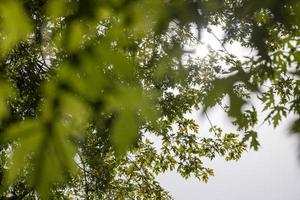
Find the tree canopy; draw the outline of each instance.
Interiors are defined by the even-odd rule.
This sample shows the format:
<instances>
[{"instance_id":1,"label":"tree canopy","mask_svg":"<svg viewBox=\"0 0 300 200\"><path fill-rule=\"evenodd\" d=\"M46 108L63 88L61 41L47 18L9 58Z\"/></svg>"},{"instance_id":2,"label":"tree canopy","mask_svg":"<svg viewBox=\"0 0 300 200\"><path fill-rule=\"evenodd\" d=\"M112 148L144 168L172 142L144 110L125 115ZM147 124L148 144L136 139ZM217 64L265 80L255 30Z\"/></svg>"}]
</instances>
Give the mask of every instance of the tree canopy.
<instances>
[{"instance_id":1,"label":"tree canopy","mask_svg":"<svg viewBox=\"0 0 300 200\"><path fill-rule=\"evenodd\" d=\"M300 2L296 0L224 0L135 0L2 0L0 6L0 159L1 197L5 199L172 199L156 180L156 176L168 170L175 170L185 178L194 176L203 181L207 181L214 171L206 166L204 160L221 156L228 160L238 160L244 151L250 148L257 150L260 145L254 127L259 123L257 116L261 112L268 113L264 121L276 127L284 117L292 113L298 117L291 130L300 133L300 83L299 79L300 45ZM240 60L225 49L221 51L211 50L205 58L195 58L186 47L201 43L201 30L206 29L210 32L212 26L220 26L226 35L218 40L222 45L237 41L245 47L254 49L257 53L253 56ZM205 115L207 110L220 105L236 127L236 132L228 133L212 123L209 136L199 134L199 124L186 115L197 109ZM250 103L256 95L264 106L264 111L259 111ZM149 135L160 139L159 147L149 139Z\"/></svg>"}]
</instances>

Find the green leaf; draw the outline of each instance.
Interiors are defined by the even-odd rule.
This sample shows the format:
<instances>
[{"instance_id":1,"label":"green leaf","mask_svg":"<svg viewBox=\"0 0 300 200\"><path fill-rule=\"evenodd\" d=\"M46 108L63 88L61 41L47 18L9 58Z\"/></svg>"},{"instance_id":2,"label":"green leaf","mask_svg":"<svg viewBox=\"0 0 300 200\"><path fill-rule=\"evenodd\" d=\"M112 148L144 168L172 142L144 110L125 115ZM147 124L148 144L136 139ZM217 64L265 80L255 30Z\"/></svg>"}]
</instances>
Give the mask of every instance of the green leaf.
<instances>
[{"instance_id":1,"label":"green leaf","mask_svg":"<svg viewBox=\"0 0 300 200\"><path fill-rule=\"evenodd\" d=\"M0 7L0 18L2 19L0 23L1 27L0 31L1 35L0 45L1 44L0 50L0 54L4 55L9 52L11 48L15 46L20 40L22 40L26 39L29 35L32 29L32 27L31 23L22 6L20 1L15 0L9 0L1 2Z\"/></svg>"},{"instance_id":2,"label":"green leaf","mask_svg":"<svg viewBox=\"0 0 300 200\"><path fill-rule=\"evenodd\" d=\"M25 169L26 166L28 166L27 162L31 154L37 151L40 146L41 141L43 137L42 136L42 130L40 125L37 121L33 120L27 120L29 121L22 122L18 124L15 124L6 131L2 137L2 141L5 142L14 141L18 139L19 142L16 144L16 148L13 152L9 164L8 171L4 174L5 186L7 187L15 182L17 178L21 171Z\"/></svg>"},{"instance_id":3,"label":"green leaf","mask_svg":"<svg viewBox=\"0 0 300 200\"><path fill-rule=\"evenodd\" d=\"M300 118L299 118L293 122L291 130L295 133L300 133Z\"/></svg>"},{"instance_id":4,"label":"green leaf","mask_svg":"<svg viewBox=\"0 0 300 200\"><path fill-rule=\"evenodd\" d=\"M257 151L259 146L260 146L260 144L257 139L257 132L253 131L247 131L242 140L243 144L244 143L247 141L251 140L250 143L250 148L252 148L256 151Z\"/></svg>"},{"instance_id":5,"label":"green leaf","mask_svg":"<svg viewBox=\"0 0 300 200\"><path fill-rule=\"evenodd\" d=\"M78 21L74 21L70 26L70 32L68 36L68 49L72 52L78 51L81 46L83 40L84 30L83 24Z\"/></svg>"},{"instance_id":6,"label":"green leaf","mask_svg":"<svg viewBox=\"0 0 300 200\"><path fill-rule=\"evenodd\" d=\"M12 151L12 154L9 161L9 166L7 171L4 175L4 185L2 189L6 190L9 186L14 184L18 179L20 177L26 174L27 183L38 191L42 199L48 199L52 185L55 183L59 183L63 181L66 176L65 176L64 172L73 172L76 168L74 159L76 151L74 146L68 139L68 129L66 129L64 124L59 123L55 123L52 128L45 129L45 124L35 120L27 120L18 124L15 124L6 131L2 139L3 142L15 141L15 147Z\"/></svg>"},{"instance_id":7,"label":"green leaf","mask_svg":"<svg viewBox=\"0 0 300 200\"><path fill-rule=\"evenodd\" d=\"M46 11L48 16L49 16L54 20L59 17L65 16L69 14L68 10L69 12L70 5L67 4L65 0L52 0L47 2L47 7L46 5L47 10Z\"/></svg>"},{"instance_id":8,"label":"green leaf","mask_svg":"<svg viewBox=\"0 0 300 200\"><path fill-rule=\"evenodd\" d=\"M89 120L90 120L91 111L88 105L86 104L78 98L70 94L65 92L60 96L61 100L61 108L62 106L61 112L62 116L61 116L63 121L64 120L66 125L78 132L79 132L87 128Z\"/></svg>"},{"instance_id":9,"label":"green leaf","mask_svg":"<svg viewBox=\"0 0 300 200\"><path fill-rule=\"evenodd\" d=\"M138 123L136 118L132 112L125 110L117 116L117 118L115 121L112 131L112 141L118 155L123 155L128 151L131 146L136 140L138 137L139 132L138 131Z\"/></svg>"},{"instance_id":10,"label":"green leaf","mask_svg":"<svg viewBox=\"0 0 300 200\"><path fill-rule=\"evenodd\" d=\"M44 137L39 150L36 153L34 166L36 166L29 180L30 184L37 189L42 199L48 199L50 194L51 189L54 184L62 183L68 175L69 172L71 174L75 172L76 168L75 160L74 159L76 151L75 147L67 138L65 133L67 130L61 124L57 123L54 128L55 132L53 133L52 137Z\"/></svg>"},{"instance_id":11,"label":"green leaf","mask_svg":"<svg viewBox=\"0 0 300 200\"><path fill-rule=\"evenodd\" d=\"M230 92L229 95L230 99L230 103L229 112L228 111L229 116L235 117L236 118L240 118L242 117L242 113L241 110L242 106L247 102L240 97L238 96L233 92Z\"/></svg>"}]
</instances>

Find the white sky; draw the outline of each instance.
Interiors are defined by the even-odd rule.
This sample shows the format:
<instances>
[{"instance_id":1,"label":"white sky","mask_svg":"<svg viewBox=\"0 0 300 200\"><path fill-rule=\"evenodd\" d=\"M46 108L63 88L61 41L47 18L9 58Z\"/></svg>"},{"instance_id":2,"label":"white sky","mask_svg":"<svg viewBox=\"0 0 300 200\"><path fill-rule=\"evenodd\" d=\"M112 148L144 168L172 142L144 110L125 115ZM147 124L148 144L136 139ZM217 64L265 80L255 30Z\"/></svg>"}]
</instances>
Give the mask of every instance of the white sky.
<instances>
[{"instance_id":1,"label":"white sky","mask_svg":"<svg viewBox=\"0 0 300 200\"><path fill-rule=\"evenodd\" d=\"M300 166L299 137L296 135L291 135L288 130L293 117L288 117L278 128L274 129L267 124L258 128L259 141L261 146L258 152L252 150L245 153L239 161L235 161L227 162L219 158L205 164L215 170L215 177L211 177L207 184L192 178L185 180L175 172L169 172L159 176L158 180L165 189L173 196L175 200L276 200L300 200ZM213 123L228 130L232 129L230 123L221 109L215 108L208 113L209 116ZM227 50L231 53L240 57L244 55L248 55L253 52L240 46L236 42L235 44L226 46ZM202 40L216 50L223 49L218 41L209 33L203 33ZM206 118L201 117L199 113L195 113L196 118L200 126L200 134L206 134L210 126ZM208 51L202 46L196 47L196 54L202 56ZM213 28L214 33L221 39L223 33L217 28Z\"/></svg>"}]
</instances>

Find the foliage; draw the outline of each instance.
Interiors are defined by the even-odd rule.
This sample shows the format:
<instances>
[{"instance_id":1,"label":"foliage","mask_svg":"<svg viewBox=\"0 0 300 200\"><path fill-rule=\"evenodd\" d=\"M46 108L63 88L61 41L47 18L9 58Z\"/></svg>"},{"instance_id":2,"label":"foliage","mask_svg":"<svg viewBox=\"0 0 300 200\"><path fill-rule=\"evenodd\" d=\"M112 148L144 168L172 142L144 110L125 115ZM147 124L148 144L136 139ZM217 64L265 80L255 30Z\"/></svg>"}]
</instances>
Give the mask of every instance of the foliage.
<instances>
[{"instance_id":1,"label":"foliage","mask_svg":"<svg viewBox=\"0 0 300 200\"><path fill-rule=\"evenodd\" d=\"M1 194L3 199L56 199L60 198L105 199L170 199L169 194L161 188L155 176L168 170L175 170L185 178L194 176L203 181L207 181L214 171L204 165L203 160L222 156L227 160L237 160L248 147L258 150L259 144L255 127L258 123L257 108L250 105L254 94L258 95L267 113L266 120L276 127L284 117L293 112L299 119L300 112L299 71L300 53L299 21L300 5L297 0L279 1L267 1L171 0L167 1L153 0L107 0L2 0L0 7L0 84ZM223 44L237 40L244 46L257 50L257 54L242 61L225 51L212 51L203 59L194 58L185 46L200 43L201 30L214 25L221 26L227 36L219 40ZM237 129L236 133L227 133L211 123L211 133L206 137L199 134L198 125L193 119L186 116L194 110L201 110L207 117L206 110L214 106L221 106ZM300 119L294 122L293 130L299 133ZM150 141L150 137L157 137L161 143L160 147ZM196 28L198 35L192 34Z\"/></svg>"}]
</instances>

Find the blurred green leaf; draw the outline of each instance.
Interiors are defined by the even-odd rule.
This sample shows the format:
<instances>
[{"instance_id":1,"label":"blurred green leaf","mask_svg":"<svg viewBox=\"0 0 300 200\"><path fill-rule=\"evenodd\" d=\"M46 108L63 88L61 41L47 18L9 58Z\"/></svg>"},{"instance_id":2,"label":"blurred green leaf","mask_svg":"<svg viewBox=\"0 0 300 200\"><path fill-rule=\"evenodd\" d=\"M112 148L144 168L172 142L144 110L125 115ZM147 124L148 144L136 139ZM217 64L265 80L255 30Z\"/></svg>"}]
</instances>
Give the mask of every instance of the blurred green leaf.
<instances>
[{"instance_id":1,"label":"blurred green leaf","mask_svg":"<svg viewBox=\"0 0 300 200\"><path fill-rule=\"evenodd\" d=\"M20 41L26 39L29 35L32 29L32 26L30 21L23 8L21 3L17 0L11 0L9 1L5 1L1 2L0 9L0 32L2 35L0 42L1 45L0 50L2 55L4 55L8 53L11 49L13 47Z\"/></svg>"},{"instance_id":2,"label":"blurred green leaf","mask_svg":"<svg viewBox=\"0 0 300 200\"><path fill-rule=\"evenodd\" d=\"M28 165L27 163L29 159L31 154L39 150L40 146L43 136L42 128L38 121L32 120L27 121L17 124L15 124L6 131L1 139L4 142L9 142L18 141L20 142L16 145L16 149L12 153L9 165L10 165L7 172L4 176L6 187L15 182L17 178L20 174Z\"/></svg>"},{"instance_id":3,"label":"blurred green leaf","mask_svg":"<svg viewBox=\"0 0 300 200\"><path fill-rule=\"evenodd\" d=\"M300 133L300 119L298 119L293 122L291 130L296 133Z\"/></svg>"},{"instance_id":4,"label":"blurred green leaf","mask_svg":"<svg viewBox=\"0 0 300 200\"><path fill-rule=\"evenodd\" d=\"M119 114L116 119L112 130L112 141L115 147L116 151L118 155L124 155L129 149L136 140L137 140L139 133L138 129L139 125L137 121L135 116L130 111L126 110L125 110Z\"/></svg>"}]
</instances>

